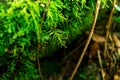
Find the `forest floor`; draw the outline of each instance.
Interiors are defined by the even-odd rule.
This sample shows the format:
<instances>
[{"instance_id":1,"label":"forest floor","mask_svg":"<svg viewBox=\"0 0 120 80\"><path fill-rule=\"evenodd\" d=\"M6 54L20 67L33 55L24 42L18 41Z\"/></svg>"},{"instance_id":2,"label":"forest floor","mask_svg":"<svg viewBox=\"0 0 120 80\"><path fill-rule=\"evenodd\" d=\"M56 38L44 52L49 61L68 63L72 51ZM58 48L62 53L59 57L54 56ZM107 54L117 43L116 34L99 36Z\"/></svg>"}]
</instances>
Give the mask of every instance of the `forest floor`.
<instances>
[{"instance_id":1,"label":"forest floor","mask_svg":"<svg viewBox=\"0 0 120 80\"><path fill-rule=\"evenodd\" d=\"M104 27L98 26L95 30L94 35L93 33L92 39L90 43L83 59L81 64L78 69L76 74L74 80L120 80L120 40L119 38L120 32L115 32L115 31L111 33L110 34L108 38L107 45L106 49L104 48L106 44L105 39L106 36L104 36L105 34L105 29L101 29ZM86 42L86 38L88 37L89 32L87 32L77 41L79 42L73 42L73 44L68 46L67 48L63 48L57 51L54 56L43 59L42 58L43 62L44 65L42 66L43 70L44 73L43 74L47 77L43 79L46 80L68 80L72 73L73 73L73 69L74 70L78 60L81 55L82 51L84 48ZM49 70L44 70L44 68L47 69Z\"/></svg>"},{"instance_id":2,"label":"forest floor","mask_svg":"<svg viewBox=\"0 0 120 80\"><path fill-rule=\"evenodd\" d=\"M81 64L78 69L76 74L74 78L74 80L120 80L120 32L117 30L116 25L120 26L119 25L115 23L112 24L112 28L106 29L106 24L109 25L109 15L105 20L101 21L97 21L97 24L93 34L89 45L86 51ZM42 70L43 80L69 80L69 79L77 65L82 52L87 41L87 39L90 33L89 31L86 31L81 37L70 45L67 46L67 48L63 48L55 52L55 55L51 56L53 57L49 57L42 59L41 58L42 66ZM110 35L107 35L108 34Z\"/></svg>"}]
</instances>

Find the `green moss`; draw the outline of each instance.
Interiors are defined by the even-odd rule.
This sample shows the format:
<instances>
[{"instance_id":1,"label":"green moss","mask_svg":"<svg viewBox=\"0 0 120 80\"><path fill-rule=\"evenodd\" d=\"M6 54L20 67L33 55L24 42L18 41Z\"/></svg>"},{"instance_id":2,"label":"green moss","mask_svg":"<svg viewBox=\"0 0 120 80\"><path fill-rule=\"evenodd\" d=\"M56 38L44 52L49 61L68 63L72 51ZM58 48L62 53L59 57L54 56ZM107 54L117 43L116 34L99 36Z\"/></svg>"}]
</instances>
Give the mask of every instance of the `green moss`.
<instances>
[{"instance_id":1,"label":"green moss","mask_svg":"<svg viewBox=\"0 0 120 80\"><path fill-rule=\"evenodd\" d=\"M39 57L43 57L47 55L52 55L53 52L62 47L66 47L66 44L69 44L77 38L79 38L82 33L89 29L90 29L93 19L93 17L95 2L94 0L50 0L50 4L47 0L33 1L35 0L9 0L7 1L5 6L3 3L0 3L0 53L1 57L0 62L5 61L4 65L7 67L6 72L5 70L4 74L0 74L1 78L1 80L3 79L5 80L10 78L14 80L16 80L19 78L22 80L27 80L31 78L31 80L39 78L37 77L39 72L37 72L33 62L37 60L36 59L37 47L39 43L41 46L39 55L41 56ZM0 64L0 68L4 67ZM8 59L7 63L6 59ZM49 5L48 6L48 7L45 6ZM18 71L17 73L15 72Z\"/></svg>"}]
</instances>

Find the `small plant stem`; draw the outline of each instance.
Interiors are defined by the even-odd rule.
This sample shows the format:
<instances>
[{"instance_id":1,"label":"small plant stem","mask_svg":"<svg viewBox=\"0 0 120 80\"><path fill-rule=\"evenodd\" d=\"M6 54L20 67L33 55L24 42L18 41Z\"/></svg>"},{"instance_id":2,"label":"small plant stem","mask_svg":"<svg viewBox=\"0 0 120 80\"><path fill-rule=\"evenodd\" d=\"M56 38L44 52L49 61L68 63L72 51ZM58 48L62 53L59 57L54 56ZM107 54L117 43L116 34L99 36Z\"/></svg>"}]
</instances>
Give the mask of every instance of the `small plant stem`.
<instances>
[{"instance_id":1,"label":"small plant stem","mask_svg":"<svg viewBox=\"0 0 120 80\"><path fill-rule=\"evenodd\" d=\"M38 41L37 54L37 60L38 66L39 74L41 78L41 80L43 80L43 78L41 74L40 63L39 59L39 55L41 47L41 42L40 44L41 40L40 37L42 36L40 36L42 32L42 28L44 21L47 10L50 3L50 0L48 0L48 2L46 6L45 10L43 14L42 19L38 33Z\"/></svg>"},{"instance_id":2,"label":"small plant stem","mask_svg":"<svg viewBox=\"0 0 120 80\"><path fill-rule=\"evenodd\" d=\"M97 1L96 7L96 11L95 15L94 20L91 31L87 40L85 47L82 52L80 57L74 70L72 74L73 75L71 75L69 80L73 80L73 78L75 75L78 69L78 67L79 67L84 56L89 44L94 31L97 19L99 11L100 6L100 2L102 1L98 0Z\"/></svg>"},{"instance_id":3,"label":"small plant stem","mask_svg":"<svg viewBox=\"0 0 120 80\"><path fill-rule=\"evenodd\" d=\"M114 2L112 10L110 14L108 24L106 26L106 30L107 30L106 34L106 38L104 46L104 52L103 55L104 53L104 57L106 60L107 48L107 43L109 35L110 27L113 14L115 8L114 7L116 3L116 0L114 0Z\"/></svg>"},{"instance_id":4,"label":"small plant stem","mask_svg":"<svg viewBox=\"0 0 120 80\"><path fill-rule=\"evenodd\" d=\"M97 50L99 62L101 68L102 80L105 80L104 76L104 72L103 68L102 63L100 52L100 50Z\"/></svg>"},{"instance_id":5,"label":"small plant stem","mask_svg":"<svg viewBox=\"0 0 120 80\"><path fill-rule=\"evenodd\" d=\"M65 56L63 60L64 61L68 58L74 53L82 46L84 45L86 41L84 41L84 42L77 46L73 51L68 54L70 55Z\"/></svg>"},{"instance_id":6,"label":"small plant stem","mask_svg":"<svg viewBox=\"0 0 120 80\"><path fill-rule=\"evenodd\" d=\"M113 7L109 17L108 24L107 22L106 28L107 32L106 30L106 39L104 45L104 50L103 55L106 62L107 63L107 59L106 61L107 55L107 48L108 42L107 44L110 31L110 28L112 20L113 13L115 9L114 7L117 1L118 0L114 0ZM107 68L108 66L106 63Z\"/></svg>"},{"instance_id":7,"label":"small plant stem","mask_svg":"<svg viewBox=\"0 0 120 80\"><path fill-rule=\"evenodd\" d=\"M48 4L47 2L46 7L42 16L42 20L40 26L41 24L41 30L44 22L45 16L49 6L50 2L50 0L48 0Z\"/></svg>"}]
</instances>

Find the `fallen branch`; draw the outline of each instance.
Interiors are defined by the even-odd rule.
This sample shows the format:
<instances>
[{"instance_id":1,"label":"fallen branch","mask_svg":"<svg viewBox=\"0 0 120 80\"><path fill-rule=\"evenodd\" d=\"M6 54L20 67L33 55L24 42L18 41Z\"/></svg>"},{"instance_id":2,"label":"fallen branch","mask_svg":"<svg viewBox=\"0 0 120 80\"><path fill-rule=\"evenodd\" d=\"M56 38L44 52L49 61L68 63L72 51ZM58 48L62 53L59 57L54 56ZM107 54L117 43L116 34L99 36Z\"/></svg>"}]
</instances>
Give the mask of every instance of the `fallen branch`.
<instances>
[{"instance_id":1,"label":"fallen branch","mask_svg":"<svg viewBox=\"0 0 120 80\"><path fill-rule=\"evenodd\" d=\"M97 0L96 8L96 12L95 15L94 20L91 31L87 40L87 42L84 49L83 48L82 54L81 54L76 66L69 80L72 80L76 73L78 69L78 67L79 67L84 56L90 42L94 31L97 19L100 7L100 0Z\"/></svg>"}]
</instances>

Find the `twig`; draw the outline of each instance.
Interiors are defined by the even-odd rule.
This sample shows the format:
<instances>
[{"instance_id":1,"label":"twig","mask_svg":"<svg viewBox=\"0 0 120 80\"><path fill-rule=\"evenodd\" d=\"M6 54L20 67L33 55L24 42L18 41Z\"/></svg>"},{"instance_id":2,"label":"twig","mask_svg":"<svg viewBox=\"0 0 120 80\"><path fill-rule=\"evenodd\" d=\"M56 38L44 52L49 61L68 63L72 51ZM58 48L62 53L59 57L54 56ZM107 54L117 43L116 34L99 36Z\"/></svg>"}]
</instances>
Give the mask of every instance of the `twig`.
<instances>
[{"instance_id":1,"label":"twig","mask_svg":"<svg viewBox=\"0 0 120 80\"><path fill-rule=\"evenodd\" d=\"M97 50L99 62L101 69L102 78L104 78L101 80L105 80L104 75L102 63L100 52L100 50Z\"/></svg>"},{"instance_id":2,"label":"twig","mask_svg":"<svg viewBox=\"0 0 120 80\"><path fill-rule=\"evenodd\" d=\"M48 2L46 6L45 10L43 14L42 19L40 26L40 29L38 33L38 41L37 54L37 60L38 66L39 74L42 80L44 80L42 78L40 66L39 55L41 46L40 41L40 36L42 32L42 28L45 17L45 15L47 11L48 7L50 3L50 0L48 0Z\"/></svg>"},{"instance_id":3,"label":"twig","mask_svg":"<svg viewBox=\"0 0 120 80\"><path fill-rule=\"evenodd\" d=\"M114 0L113 7L109 17L108 24L106 26L106 30L107 30L106 34L106 38L104 46L104 51L103 55L105 59L106 63L107 61L106 59L107 57L107 50L108 42L107 44L108 40L110 31L110 25L111 27L113 13L115 9L114 7L117 1L118 0ZM106 64L107 68L109 68L107 64Z\"/></svg>"},{"instance_id":4,"label":"twig","mask_svg":"<svg viewBox=\"0 0 120 80\"><path fill-rule=\"evenodd\" d=\"M114 2L112 10L110 14L108 24L106 26L107 33L106 34L106 38L104 46L104 53L103 54L105 59L106 59L107 47L107 43L109 35L110 27L113 14L115 8L114 7L116 3L116 0L114 0Z\"/></svg>"},{"instance_id":5,"label":"twig","mask_svg":"<svg viewBox=\"0 0 120 80\"><path fill-rule=\"evenodd\" d=\"M79 67L84 56L89 44L94 31L97 19L99 11L100 5L100 0L97 0L96 8L96 12L95 15L94 20L91 31L87 40L87 42L84 48L80 57L74 70L69 80L72 80L78 69L78 67Z\"/></svg>"},{"instance_id":6,"label":"twig","mask_svg":"<svg viewBox=\"0 0 120 80\"><path fill-rule=\"evenodd\" d=\"M47 2L46 7L42 17L41 28L43 25L43 24L45 17L47 11L50 3L50 0L48 0L48 4Z\"/></svg>"},{"instance_id":7,"label":"twig","mask_svg":"<svg viewBox=\"0 0 120 80\"><path fill-rule=\"evenodd\" d=\"M64 61L68 58L74 53L82 46L84 45L86 41L85 41L78 46L71 52L70 51L69 55L65 56L63 60Z\"/></svg>"}]
</instances>

